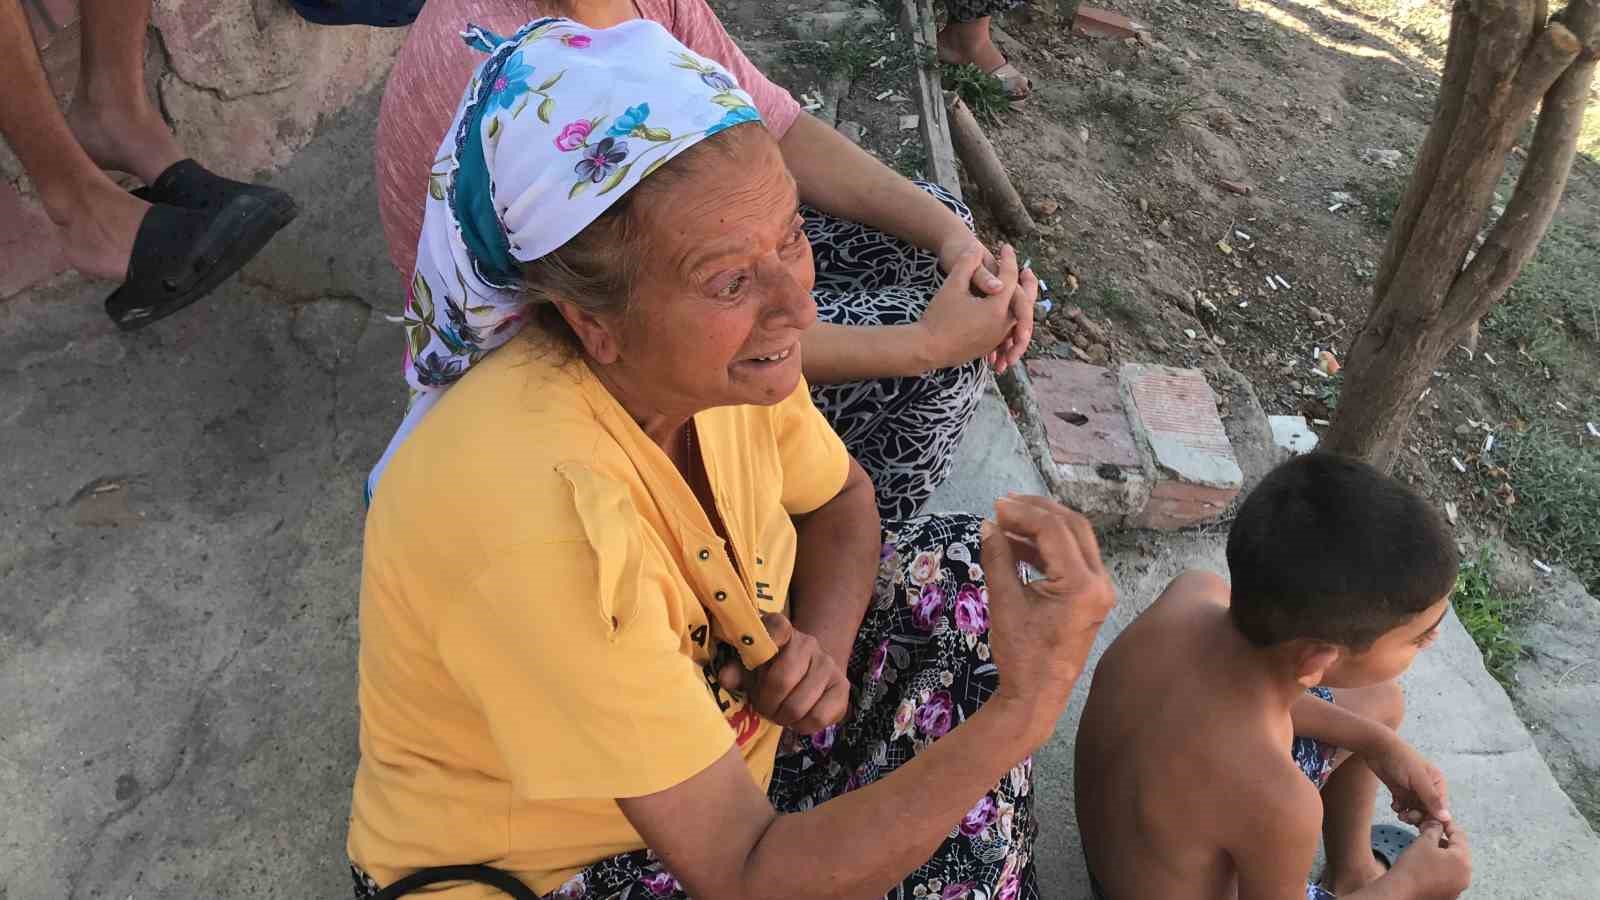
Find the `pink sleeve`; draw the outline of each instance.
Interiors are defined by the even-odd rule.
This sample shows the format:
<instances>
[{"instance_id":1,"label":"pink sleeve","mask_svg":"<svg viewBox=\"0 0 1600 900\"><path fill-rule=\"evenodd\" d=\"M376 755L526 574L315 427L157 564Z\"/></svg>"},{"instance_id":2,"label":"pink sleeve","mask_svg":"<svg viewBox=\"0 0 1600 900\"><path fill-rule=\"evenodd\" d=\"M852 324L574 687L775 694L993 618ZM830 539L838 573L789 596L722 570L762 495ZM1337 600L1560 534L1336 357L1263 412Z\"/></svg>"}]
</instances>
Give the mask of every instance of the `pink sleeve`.
<instances>
[{"instance_id":1,"label":"pink sleeve","mask_svg":"<svg viewBox=\"0 0 1600 900\"><path fill-rule=\"evenodd\" d=\"M788 91L771 81L755 67L733 40L705 0L671 0L671 22L664 22L675 37L696 53L721 63L734 77L745 91L750 94L768 129L776 137L781 139L801 113L801 107Z\"/></svg>"}]
</instances>

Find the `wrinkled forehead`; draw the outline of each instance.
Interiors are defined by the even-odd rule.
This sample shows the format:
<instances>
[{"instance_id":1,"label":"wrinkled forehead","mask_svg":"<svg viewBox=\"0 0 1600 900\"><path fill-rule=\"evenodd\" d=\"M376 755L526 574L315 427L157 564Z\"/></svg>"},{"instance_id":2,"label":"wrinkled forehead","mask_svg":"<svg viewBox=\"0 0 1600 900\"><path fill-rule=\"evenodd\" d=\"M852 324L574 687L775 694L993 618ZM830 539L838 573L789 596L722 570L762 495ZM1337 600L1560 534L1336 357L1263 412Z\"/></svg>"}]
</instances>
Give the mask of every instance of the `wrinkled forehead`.
<instances>
[{"instance_id":1,"label":"wrinkled forehead","mask_svg":"<svg viewBox=\"0 0 1600 900\"><path fill-rule=\"evenodd\" d=\"M676 265L692 265L697 257L724 252L735 253L745 246L753 247L786 233L798 208L798 191L775 142L761 125L740 127L748 131L717 146L708 147L685 160L688 168L680 175L675 172L662 189L641 196L640 219L646 230L645 238Z\"/></svg>"}]
</instances>

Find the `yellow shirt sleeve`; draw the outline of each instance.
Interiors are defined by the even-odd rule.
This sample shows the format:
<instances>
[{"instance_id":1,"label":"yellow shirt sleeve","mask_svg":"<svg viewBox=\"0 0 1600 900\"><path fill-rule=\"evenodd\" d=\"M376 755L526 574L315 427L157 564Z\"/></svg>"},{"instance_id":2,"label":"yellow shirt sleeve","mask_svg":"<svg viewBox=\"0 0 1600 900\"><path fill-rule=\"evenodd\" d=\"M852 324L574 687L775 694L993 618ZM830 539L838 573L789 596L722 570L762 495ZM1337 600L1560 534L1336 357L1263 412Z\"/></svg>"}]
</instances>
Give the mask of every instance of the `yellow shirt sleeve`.
<instances>
[{"instance_id":1,"label":"yellow shirt sleeve","mask_svg":"<svg viewBox=\"0 0 1600 900\"><path fill-rule=\"evenodd\" d=\"M654 534L643 528L624 485L572 463L560 470L572 489L575 510L529 510L537 516L577 515L589 540L525 544L507 549L472 581L464 601L453 606L438 632L439 652L447 669L483 714L516 795L527 800L638 797L670 788L701 772L734 747L734 735L709 692L702 672L682 649L682 635L674 623L672 601L678 589Z\"/></svg>"},{"instance_id":2,"label":"yellow shirt sleeve","mask_svg":"<svg viewBox=\"0 0 1600 900\"><path fill-rule=\"evenodd\" d=\"M790 515L801 515L814 511L839 493L848 477L850 455L842 441L812 402L807 384L803 379L795 392L773 409L775 435L783 472L782 504Z\"/></svg>"}]
</instances>

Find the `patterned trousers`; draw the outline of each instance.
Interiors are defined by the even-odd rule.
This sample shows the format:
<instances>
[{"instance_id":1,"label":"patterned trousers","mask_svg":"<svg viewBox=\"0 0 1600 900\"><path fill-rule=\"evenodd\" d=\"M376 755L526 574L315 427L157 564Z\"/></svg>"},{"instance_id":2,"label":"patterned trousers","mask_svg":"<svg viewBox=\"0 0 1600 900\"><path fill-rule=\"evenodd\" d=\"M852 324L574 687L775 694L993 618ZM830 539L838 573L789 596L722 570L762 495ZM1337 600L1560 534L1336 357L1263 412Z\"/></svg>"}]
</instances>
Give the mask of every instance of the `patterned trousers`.
<instances>
[{"instance_id":1,"label":"patterned trousers","mask_svg":"<svg viewBox=\"0 0 1600 900\"><path fill-rule=\"evenodd\" d=\"M984 363L981 359L916 377L888 378L811 387L814 402L874 482L881 516L886 522L916 516L952 469L955 450L975 410L984 386ZM935 255L870 227L805 208L805 232L812 246L817 276L813 293L820 321L848 326L886 326L912 324L919 320L944 280ZM971 212L962 202L935 184L917 184L961 217L971 227Z\"/></svg>"},{"instance_id":2,"label":"patterned trousers","mask_svg":"<svg viewBox=\"0 0 1600 900\"><path fill-rule=\"evenodd\" d=\"M768 792L779 812L799 813L886 777L976 712L999 685L988 642L989 617L985 577L979 562L979 517L958 514L928 516L886 525L882 560L871 606L856 640L847 671L852 687L851 710L843 722L811 737L786 735ZM1025 759L971 807L931 858L885 896L891 900L1038 900L1032 854L1036 828L1032 807L1032 762ZM688 894L648 849L604 859L587 867L544 900L687 900ZM369 900L379 887L355 868L355 898Z\"/></svg>"},{"instance_id":3,"label":"patterned trousers","mask_svg":"<svg viewBox=\"0 0 1600 900\"><path fill-rule=\"evenodd\" d=\"M1023 5L1027 0L944 0L944 4L951 22L967 22L1013 9Z\"/></svg>"}]
</instances>

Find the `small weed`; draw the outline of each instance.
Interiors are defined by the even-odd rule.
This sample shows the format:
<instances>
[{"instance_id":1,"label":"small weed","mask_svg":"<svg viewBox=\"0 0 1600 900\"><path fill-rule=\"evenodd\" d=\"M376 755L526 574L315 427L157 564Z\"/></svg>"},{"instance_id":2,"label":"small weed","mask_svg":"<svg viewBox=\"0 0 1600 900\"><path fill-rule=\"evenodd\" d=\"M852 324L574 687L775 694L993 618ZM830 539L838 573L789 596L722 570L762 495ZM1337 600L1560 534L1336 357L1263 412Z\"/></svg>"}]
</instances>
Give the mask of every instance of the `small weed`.
<instances>
[{"instance_id":1,"label":"small weed","mask_svg":"<svg viewBox=\"0 0 1600 900\"><path fill-rule=\"evenodd\" d=\"M1318 379L1322 382L1317 393L1318 398L1331 411L1336 411L1341 398L1344 375L1340 372L1326 379Z\"/></svg>"},{"instance_id":2,"label":"small weed","mask_svg":"<svg viewBox=\"0 0 1600 900\"><path fill-rule=\"evenodd\" d=\"M1373 223L1386 229L1392 227L1395 215L1402 200L1406 187L1405 177L1394 177L1361 191L1363 204L1367 209Z\"/></svg>"},{"instance_id":3,"label":"small weed","mask_svg":"<svg viewBox=\"0 0 1600 900\"><path fill-rule=\"evenodd\" d=\"M1516 664L1524 648L1515 633L1515 627L1527 617L1529 604L1525 598L1509 597L1499 591L1493 582L1497 560L1486 549L1475 559L1465 561L1460 569L1452 602L1460 621L1479 648L1488 671L1501 683L1509 687L1512 681Z\"/></svg>"},{"instance_id":4,"label":"small weed","mask_svg":"<svg viewBox=\"0 0 1600 900\"><path fill-rule=\"evenodd\" d=\"M1007 96L1003 85L997 77L983 71L973 64L945 65L941 67L944 82L947 88L954 90L980 120L997 124L1000 120L1000 114L1011 111L1011 101Z\"/></svg>"},{"instance_id":5,"label":"small weed","mask_svg":"<svg viewBox=\"0 0 1600 900\"><path fill-rule=\"evenodd\" d=\"M906 143L896 154L891 167L909 179L917 180L924 177L927 169L927 158L925 149L920 139Z\"/></svg>"},{"instance_id":6,"label":"small weed","mask_svg":"<svg viewBox=\"0 0 1600 900\"><path fill-rule=\"evenodd\" d=\"M880 55L872 45L856 36L851 36L828 41L812 41L790 47L786 54L788 62L799 65L813 66L827 75L855 78L877 59Z\"/></svg>"},{"instance_id":7,"label":"small weed","mask_svg":"<svg viewBox=\"0 0 1600 900\"><path fill-rule=\"evenodd\" d=\"M1108 284L1101 286L1093 298L1093 305L1107 316L1129 322L1133 322L1139 318L1138 312L1125 292L1120 287Z\"/></svg>"},{"instance_id":8,"label":"small weed","mask_svg":"<svg viewBox=\"0 0 1600 900\"><path fill-rule=\"evenodd\" d=\"M1600 589L1600 522L1595 513L1600 510L1600 447L1573 434L1570 424L1559 428L1540 422L1521 434L1503 435L1500 456L1517 496L1508 513L1508 533L1548 562L1561 561L1573 570L1592 592Z\"/></svg>"},{"instance_id":9,"label":"small weed","mask_svg":"<svg viewBox=\"0 0 1600 900\"><path fill-rule=\"evenodd\" d=\"M1214 111L1227 109L1226 107L1202 103L1203 94L1196 92L1173 96L1162 105L1161 112L1169 127L1177 125L1187 117Z\"/></svg>"}]
</instances>

